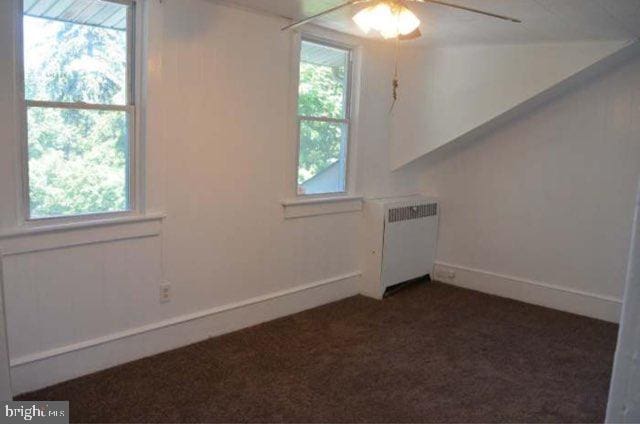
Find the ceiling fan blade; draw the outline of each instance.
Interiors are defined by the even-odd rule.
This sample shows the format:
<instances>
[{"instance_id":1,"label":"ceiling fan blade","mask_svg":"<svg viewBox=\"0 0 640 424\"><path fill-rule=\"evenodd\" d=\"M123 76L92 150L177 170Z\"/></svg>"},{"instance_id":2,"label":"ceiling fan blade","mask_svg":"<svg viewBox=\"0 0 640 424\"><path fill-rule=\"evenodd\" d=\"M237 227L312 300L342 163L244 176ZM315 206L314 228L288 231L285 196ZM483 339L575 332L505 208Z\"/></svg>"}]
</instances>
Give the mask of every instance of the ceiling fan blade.
<instances>
[{"instance_id":1,"label":"ceiling fan blade","mask_svg":"<svg viewBox=\"0 0 640 424\"><path fill-rule=\"evenodd\" d=\"M343 8L356 4L361 3L368 0L351 0L342 4L326 10L322 12L295 22L282 28L283 32L285 30L293 29L317 18L336 11Z\"/></svg>"},{"instance_id":2,"label":"ceiling fan blade","mask_svg":"<svg viewBox=\"0 0 640 424\"><path fill-rule=\"evenodd\" d=\"M422 36L422 34L418 27L417 29L410 33L405 35L399 35L398 38L401 41L406 41L416 39Z\"/></svg>"},{"instance_id":3,"label":"ceiling fan blade","mask_svg":"<svg viewBox=\"0 0 640 424\"><path fill-rule=\"evenodd\" d=\"M495 18L517 23L522 23L522 21L518 19L507 16L485 11L456 4L446 2L438 0L409 0L422 3L431 3L454 8Z\"/></svg>"}]
</instances>

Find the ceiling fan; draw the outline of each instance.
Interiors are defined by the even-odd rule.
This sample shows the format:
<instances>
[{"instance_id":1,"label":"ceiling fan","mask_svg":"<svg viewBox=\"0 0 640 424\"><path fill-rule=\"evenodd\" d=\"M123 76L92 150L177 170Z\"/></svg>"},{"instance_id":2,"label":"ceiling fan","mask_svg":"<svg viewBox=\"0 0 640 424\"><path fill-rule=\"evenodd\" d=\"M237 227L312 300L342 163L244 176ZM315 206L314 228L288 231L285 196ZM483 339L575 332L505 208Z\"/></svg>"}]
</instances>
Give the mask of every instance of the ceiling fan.
<instances>
[{"instance_id":1,"label":"ceiling fan","mask_svg":"<svg viewBox=\"0 0 640 424\"><path fill-rule=\"evenodd\" d=\"M283 31L296 28L320 17L350 6L363 4L367 6L356 13L352 19L366 34L373 29L380 33L384 39L409 40L418 38L422 35L419 28L420 21L411 10L406 7L404 3L436 4L519 24L523 21L512 17L438 0L350 0L342 4L335 6L315 15L302 19L282 28ZM398 71L398 57L396 53L396 64L392 87L392 94L393 102L391 106L390 113L392 112L398 97L399 82ZM396 42L396 52L398 47Z\"/></svg>"},{"instance_id":2,"label":"ceiling fan","mask_svg":"<svg viewBox=\"0 0 640 424\"><path fill-rule=\"evenodd\" d=\"M507 16L481 10L469 7L437 0L351 0L336 6L315 15L302 19L282 28L282 30L293 29L316 19L320 17L350 6L365 4L370 5L361 10L353 16L354 22L366 33L373 29L379 32L385 39L394 38L401 40L408 40L422 36L419 27L420 21L411 10L404 5L405 2L424 4L432 3L486 16L516 23L521 23L521 20Z\"/></svg>"}]
</instances>

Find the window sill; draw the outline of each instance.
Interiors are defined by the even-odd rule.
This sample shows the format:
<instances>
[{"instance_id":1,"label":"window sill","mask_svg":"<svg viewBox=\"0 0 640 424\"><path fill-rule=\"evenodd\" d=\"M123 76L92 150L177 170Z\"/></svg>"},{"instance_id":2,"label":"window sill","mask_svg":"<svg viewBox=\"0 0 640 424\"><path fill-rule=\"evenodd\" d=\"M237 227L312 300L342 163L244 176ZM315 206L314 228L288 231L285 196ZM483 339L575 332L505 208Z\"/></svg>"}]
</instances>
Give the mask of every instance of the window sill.
<instances>
[{"instance_id":1,"label":"window sill","mask_svg":"<svg viewBox=\"0 0 640 424\"><path fill-rule=\"evenodd\" d=\"M41 224L25 226L16 230L5 232L0 232L0 240L8 238L22 237L26 236L43 234L47 233L71 231L80 229L100 227L124 224L153 221L165 219L166 215L162 213L152 213L154 214L124 216L109 218L96 219L67 223Z\"/></svg>"},{"instance_id":2,"label":"window sill","mask_svg":"<svg viewBox=\"0 0 640 424\"><path fill-rule=\"evenodd\" d=\"M285 219L294 219L299 218L343 213L358 212L362 210L363 200L363 196L342 196L340 197L310 198L306 199L291 199L282 201Z\"/></svg>"},{"instance_id":3,"label":"window sill","mask_svg":"<svg viewBox=\"0 0 640 424\"><path fill-rule=\"evenodd\" d=\"M166 215L161 213L100 219L87 221L68 223L44 224L36 226L26 226L12 231L0 233L0 251L2 256L6 256L71 247L136 238L156 236L160 234L161 224Z\"/></svg>"}]
</instances>

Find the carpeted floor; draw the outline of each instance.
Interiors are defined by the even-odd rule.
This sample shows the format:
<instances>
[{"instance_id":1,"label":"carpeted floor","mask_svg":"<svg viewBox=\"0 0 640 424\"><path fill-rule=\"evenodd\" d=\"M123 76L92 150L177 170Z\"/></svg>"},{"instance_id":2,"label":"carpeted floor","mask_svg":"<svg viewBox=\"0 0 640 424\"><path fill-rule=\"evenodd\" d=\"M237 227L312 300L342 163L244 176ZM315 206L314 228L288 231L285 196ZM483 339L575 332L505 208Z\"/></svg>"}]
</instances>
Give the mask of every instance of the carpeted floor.
<instances>
[{"instance_id":1,"label":"carpeted floor","mask_svg":"<svg viewBox=\"0 0 640 424\"><path fill-rule=\"evenodd\" d=\"M611 324L436 283L422 283L407 288L381 302L359 296L131 363L21 396L21 400L69 400L73 422L480 422L602 422L604 414L618 326Z\"/></svg>"}]
</instances>

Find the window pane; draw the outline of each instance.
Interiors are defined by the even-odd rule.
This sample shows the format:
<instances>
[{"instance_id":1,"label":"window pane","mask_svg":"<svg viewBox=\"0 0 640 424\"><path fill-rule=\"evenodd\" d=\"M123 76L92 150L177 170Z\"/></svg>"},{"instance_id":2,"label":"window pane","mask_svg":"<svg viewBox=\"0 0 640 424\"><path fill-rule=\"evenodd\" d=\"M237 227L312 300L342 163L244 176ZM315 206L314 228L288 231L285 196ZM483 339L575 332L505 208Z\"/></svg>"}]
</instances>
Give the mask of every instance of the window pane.
<instances>
[{"instance_id":1,"label":"window pane","mask_svg":"<svg viewBox=\"0 0 640 424\"><path fill-rule=\"evenodd\" d=\"M33 218L121 211L128 209L128 155L129 148L126 112L89 110L43 108L33 107L28 109L28 151L30 216Z\"/></svg>"},{"instance_id":2,"label":"window pane","mask_svg":"<svg viewBox=\"0 0 640 424\"><path fill-rule=\"evenodd\" d=\"M303 40L301 50L298 108L299 115L303 116L326 117L342 119L346 117L346 111L349 51L309 42Z\"/></svg>"},{"instance_id":3,"label":"window pane","mask_svg":"<svg viewBox=\"0 0 640 424\"><path fill-rule=\"evenodd\" d=\"M43 0L39 2L25 2L24 31L24 50L25 94L27 100L32 100L124 105L127 101L127 43L126 20L127 6L96 0Z\"/></svg>"},{"instance_id":4,"label":"window pane","mask_svg":"<svg viewBox=\"0 0 640 424\"><path fill-rule=\"evenodd\" d=\"M298 180L298 194L315 194L345 192L347 124L302 120L300 124L300 134Z\"/></svg>"}]
</instances>

